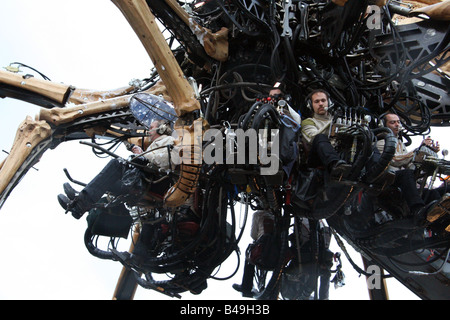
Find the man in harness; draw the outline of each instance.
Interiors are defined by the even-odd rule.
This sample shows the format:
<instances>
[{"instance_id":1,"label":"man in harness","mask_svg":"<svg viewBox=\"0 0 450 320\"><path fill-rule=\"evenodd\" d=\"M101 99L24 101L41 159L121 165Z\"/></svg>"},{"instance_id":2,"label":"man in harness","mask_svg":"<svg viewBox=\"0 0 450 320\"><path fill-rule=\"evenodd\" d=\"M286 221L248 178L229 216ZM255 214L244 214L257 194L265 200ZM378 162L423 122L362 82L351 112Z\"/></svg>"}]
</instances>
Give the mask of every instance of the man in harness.
<instances>
[{"instance_id":1,"label":"man in harness","mask_svg":"<svg viewBox=\"0 0 450 320\"><path fill-rule=\"evenodd\" d=\"M339 176L345 174L347 174L351 166L341 159L335 150L328 136L332 120L331 116L328 111L332 103L328 92L322 89L316 89L309 94L306 100L307 108L313 113L312 117L303 120L301 124L302 128L302 136L309 153L308 164L314 167L323 166L325 170L333 176Z\"/></svg>"},{"instance_id":2,"label":"man in harness","mask_svg":"<svg viewBox=\"0 0 450 320\"><path fill-rule=\"evenodd\" d=\"M88 183L82 191L78 192L72 188L69 183L64 183L64 190L67 195L59 194L57 198L60 204L67 212L71 212L73 217L80 219L84 213L93 207L102 197L106 192L110 192L116 195L126 194L130 189L122 183L122 179L126 173L134 167L129 163L119 158L114 158L108 162L101 172ZM149 146L144 153L140 146L133 146L131 151L138 156L134 158L137 159L136 164L146 163L165 170L169 169L171 165L170 161L169 146L173 145L175 140L171 135L172 130L168 122L161 120L154 120L150 125L148 136L150 141ZM155 185L152 189L154 192L163 194L167 190L167 186Z\"/></svg>"},{"instance_id":3,"label":"man in harness","mask_svg":"<svg viewBox=\"0 0 450 320\"><path fill-rule=\"evenodd\" d=\"M394 113L386 113L383 118L383 122L384 126L390 129L398 140L395 155L390 164L389 169L395 173L395 180L393 184L401 190L412 216L416 216L422 218L433 216L435 212L439 212L441 208L450 209L450 194L446 194L448 191L446 186L434 189L424 190L429 195L425 201L418 190L414 174L414 166L413 162L418 149L410 152L406 148L401 137L401 124L399 116ZM429 136L422 141L421 146L425 146L436 152L440 150L439 143L435 143ZM384 140L379 140L377 143L378 150L382 150L384 145Z\"/></svg>"}]
</instances>

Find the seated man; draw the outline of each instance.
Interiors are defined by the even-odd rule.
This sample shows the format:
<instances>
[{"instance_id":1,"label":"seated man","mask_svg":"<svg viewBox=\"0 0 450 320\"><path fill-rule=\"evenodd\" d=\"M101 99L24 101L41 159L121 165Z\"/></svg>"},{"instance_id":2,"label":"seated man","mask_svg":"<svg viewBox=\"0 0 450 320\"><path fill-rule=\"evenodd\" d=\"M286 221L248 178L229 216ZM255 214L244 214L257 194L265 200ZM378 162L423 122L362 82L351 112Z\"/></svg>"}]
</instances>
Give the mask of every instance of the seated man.
<instances>
[{"instance_id":1,"label":"seated man","mask_svg":"<svg viewBox=\"0 0 450 320\"><path fill-rule=\"evenodd\" d=\"M283 165L283 169L288 177L289 176L295 163L298 159L298 152L299 152L297 143L298 141L301 118L300 114L291 107L288 102L290 98L284 91L284 87L281 83L277 82L269 92L267 100L275 106L279 115L279 119L282 124L279 128L280 143L279 154L280 159Z\"/></svg>"},{"instance_id":2,"label":"seated man","mask_svg":"<svg viewBox=\"0 0 450 320\"><path fill-rule=\"evenodd\" d=\"M284 107L283 106L282 114L288 117L289 117L290 123L285 124L293 128L293 130L297 131L299 126L301 122L301 118L298 112L297 112L290 106L286 103ZM285 93L283 89L284 87L281 83L277 82L272 88L269 92L269 96L270 100L275 102L281 99L283 100L285 99L289 99L287 95L285 95Z\"/></svg>"},{"instance_id":3,"label":"seated man","mask_svg":"<svg viewBox=\"0 0 450 320\"><path fill-rule=\"evenodd\" d=\"M85 212L89 210L108 191L116 195L125 194L129 191L123 184L121 180L125 172L133 166L120 159L115 158L111 160L97 176L87 184L81 192L76 192L68 183L64 184L64 190L67 196L62 194L58 195L58 200L61 205L68 213L69 210L76 219L81 218ZM173 145L175 139L171 136L172 130L168 124L160 120L156 120L151 123L149 133L150 144L143 156L151 164L163 169L168 169L170 166L168 148L163 146ZM135 146L131 151L136 154L142 154L142 148ZM164 188L156 188L154 192L163 194L165 190Z\"/></svg>"},{"instance_id":4,"label":"seated man","mask_svg":"<svg viewBox=\"0 0 450 320\"><path fill-rule=\"evenodd\" d=\"M395 155L391 161L389 169L395 173L395 180L393 184L401 190L403 195L412 215L423 216L436 201L433 201L426 203L420 195L415 179L413 162L416 151L408 152L401 138L400 134L401 126L400 119L396 113L387 113L384 117L384 126L390 129L397 138L398 141ZM422 145L433 147L435 151L439 151L439 144L434 144L433 140L429 137L422 141ZM384 140L379 140L377 143L377 148L382 151L384 144Z\"/></svg>"},{"instance_id":5,"label":"seated man","mask_svg":"<svg viewBox=\"0 0 450 320\"><path fill-rule=\"evenodd\" d=\"M313 167L324 166L327 171L331 173L332 176L339 176L348 171L350 166L343 160L342 161L328 138L328 131L330 130L331 120L331 116L328 112L330 98L328 92L321 89L317 89L310 93L307 99L307 107L313 112L313 116L302 121L302 134L303 138L306 143L309 150L309 156L308 163Z\"/></svg>"}]
</instances>

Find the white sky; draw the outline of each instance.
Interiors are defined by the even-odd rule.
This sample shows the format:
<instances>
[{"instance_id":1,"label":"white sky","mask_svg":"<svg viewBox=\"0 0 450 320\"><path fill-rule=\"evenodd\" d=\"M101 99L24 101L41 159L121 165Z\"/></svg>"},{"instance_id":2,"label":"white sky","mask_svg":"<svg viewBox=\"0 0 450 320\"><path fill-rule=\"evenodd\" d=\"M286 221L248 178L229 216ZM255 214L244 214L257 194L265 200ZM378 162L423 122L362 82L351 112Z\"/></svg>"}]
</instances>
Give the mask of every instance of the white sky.
<instances>
[{"instance_id":1,"label":"white sky","mask_svg":"<svg viewBox=\"0 0 450 320\"><path fill-rule=\"evenodd\" d=\"M74 142L59 145L55 150L48 150L36 166L38 171L31 169L14 190L0 211L0 252L2 256L0 266L0 299L111 299L122 267L118 262L101 260L89 254L83 243L83 237L86 226L85 216L78 221L65 214L56 199L57 194L62 193L62 184L67 181L62 169L67 167L74 178L86 182L102 169L109 159L98 159L87 147ZM2 0L0 14L0 67L5 67L12 62L21 62L37 69L56 82L63 82L80 88L104 90L126 86L132 78L143 78L149 75L151 61L133 31L115 5L107 0L90 1L86 0L39 0ZM38 112L38 108L22 102L10 99L0 99L0 149L10 151L17 128L27 115L34 117ZM346 276L346 286L336 290L331 286L330 299L369 299L364 277L359 277L343 256L344 272ZM184 299L241 299L241 295L231 288L232 283L241 283L242 269L233 279L226 281L208 280L209 288L201 296L183 295ZM390 299L416 299L415 294L388 279ZM162 295L139 287L135 299L167 299ZM234 269L236 260L233 254L227 263L230 269ZM353 259L362 267L360 256L351 250ZM7 156L0 152L0 161ZM128 242L124 242L124 250L128 249ZM227 272L221 272L219 276L228 276ZM244 252L247 243L244 238ZM341 251L334 247L332 251Z\"/></svg>"}]
</instances>

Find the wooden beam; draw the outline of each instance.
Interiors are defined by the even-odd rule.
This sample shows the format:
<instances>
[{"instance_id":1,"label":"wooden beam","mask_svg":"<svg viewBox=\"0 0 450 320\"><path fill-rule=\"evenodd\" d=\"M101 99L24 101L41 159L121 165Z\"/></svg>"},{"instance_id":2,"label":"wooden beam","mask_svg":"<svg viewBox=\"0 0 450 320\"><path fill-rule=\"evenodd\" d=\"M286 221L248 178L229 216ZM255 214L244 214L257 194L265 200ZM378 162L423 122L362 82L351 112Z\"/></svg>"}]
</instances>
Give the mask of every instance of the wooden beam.
<instances>
[{"instance_id":1,"label":"wooden beam","mask_svg":"<svg viewBox=\"0 0 450 320\"><path fill-rule=\"evenodd\" d=\"M132 300L136 292L138 285L134 277L134 271L130 270L125 267L123 267L116 286L113 296L113 300ZM132 241L131 246L130 244L129 252L133 252L134 248L134 244L138 241L140 234L140 228L137 226L133 234Z\"/></svg>"},{"instance_id":2,"label":"wooden beam","mask_svg":"<svg viewBox=\"0 0 450 320\"><path fill-rule=\"evenodd\" d=\"M173 100L175 110L178 116L182 116L187 113L200 109L200 105L194 95L194 91L185 77L172 52L160 30L151 11L144 0L111 0L121 11L139 38L150 57L169 93Z\"/></svg>"}]
</instances>

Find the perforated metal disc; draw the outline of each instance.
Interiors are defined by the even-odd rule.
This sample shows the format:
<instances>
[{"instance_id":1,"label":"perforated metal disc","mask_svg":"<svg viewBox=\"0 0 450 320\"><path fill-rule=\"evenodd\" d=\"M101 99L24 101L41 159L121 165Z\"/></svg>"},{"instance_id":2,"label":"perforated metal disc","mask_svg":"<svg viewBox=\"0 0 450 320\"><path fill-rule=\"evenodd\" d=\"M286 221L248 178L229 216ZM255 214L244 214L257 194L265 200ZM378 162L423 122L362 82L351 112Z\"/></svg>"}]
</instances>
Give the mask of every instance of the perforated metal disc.
<instances>
[{"instance_id":1,"label":"perforated metal disc","mask_svg":"<svg viewBox=\"0 0 450 320\"><path fill-rule=\"evenodd\" d=\"M166 101L162 98L155 95L150 94L146 93L139 93L134 95L131 99L130 104L130 109L134 117L144 126L149 127L152 122L156 120L163 120L171 122L173 124L177 118L176 113L173 107L170 103Z\"/></svg>"}]
</instances>

